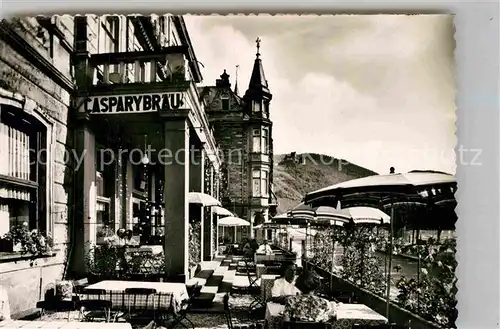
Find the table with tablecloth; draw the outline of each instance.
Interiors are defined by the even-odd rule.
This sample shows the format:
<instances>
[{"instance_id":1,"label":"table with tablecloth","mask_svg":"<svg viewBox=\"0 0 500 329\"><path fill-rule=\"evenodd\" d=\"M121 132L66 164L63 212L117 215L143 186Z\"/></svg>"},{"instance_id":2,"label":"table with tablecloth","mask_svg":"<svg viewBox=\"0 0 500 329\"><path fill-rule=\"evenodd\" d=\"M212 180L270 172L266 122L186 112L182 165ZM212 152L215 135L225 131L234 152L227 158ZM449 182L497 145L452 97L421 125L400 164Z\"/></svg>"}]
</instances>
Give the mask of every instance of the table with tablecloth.
<instances>
[{"instance_id":1,"label":"table with tablecloth","mask_svg":"<svg viewBox=\"0 0 500 329\"><path fill-rule=\"evenodd\" d=\"M171 309L175 312L179 312L183 300L187 300L189 298L185 284L180 283L164 282L129 281L128 281L107 280L109 281L103 281L87 286L86 289L94 289L105 290L107 293L99 298L109 300L113 303L113 308L118 309L127 309L134 303L136 307L147 309ZM125 290L130 288L138 288L155 289L157 293L150 295L131 296L125 294ZM84 289L83 294L87 297L91 297L95 298L98 296L87 296Z\"/></svg>"},{"instance_id":2,"label":"table with tablecloth","mask_svg":"<svg viewBox=\"0 0 500 329\"><path fill-rule=\"evenodd\" d=\"M0 321L0 329L28 329L26 328L34 329L102 329L133 329L130 323L123 322L119 323L93 322L62 321L34 321L12 320L7 320L3 321Z\"/></svg>"},{"instance_id":3,"label":"table with tablecloth","mask_svg":"<svg viewBox=\"0 0 500 329\"><path fill-rule=\"evenodd\" d=\"M374 326L380 324L387 323L387 319L364 304L347 304L339 303L336 308L336 320L332 321L332 329L350 329L354 324L358 324ZM284 311L285 307L284 305L272 302L268 302L266 308L265 319L269 329L280 329L285 318Z\"/></svg>"}]
</instances>

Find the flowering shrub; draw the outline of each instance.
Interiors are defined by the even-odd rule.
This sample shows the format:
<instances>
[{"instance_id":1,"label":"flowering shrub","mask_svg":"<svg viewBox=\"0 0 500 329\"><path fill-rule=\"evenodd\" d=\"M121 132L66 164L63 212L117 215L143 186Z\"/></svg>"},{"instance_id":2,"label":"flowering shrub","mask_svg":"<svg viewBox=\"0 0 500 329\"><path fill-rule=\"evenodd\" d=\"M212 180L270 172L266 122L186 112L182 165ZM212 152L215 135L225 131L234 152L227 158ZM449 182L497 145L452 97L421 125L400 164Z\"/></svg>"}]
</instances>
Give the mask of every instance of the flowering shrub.
<instances>
[{"instance_id":1,"label":"flowering shrub","mask_svg":"<svg viewBox=\"0 0 500 329\"><path fill-rule=\"evenodd\" d=\"M17 225L12 227L8 233L2 238L12 241L13 245L19 245L21 248L21 254L30 254L34 256L38 256L45 255L51 251L53 246L53 241L50 235L45 235L36 229L30 231L26 222L21 225Z\"/></svg>"},{"instance_id":2,"label":"flowering shrub","mask_svg":"<svg viewBox=\"0 0 500 329\"><path fill-rule=\"evenodd\" d=\"M120 258L120 254L119 250L115 247L111 245L100 245L91 247L86 255L85 259L87 268L89 272L94 275L103 275L108 277L112 277L117 276L116 272L118 263Z\"/></svg>"},{"instance_id":3,"label":"flowering shrub","mask_svg":"<svg viewBox=\"0 0 500 329\"><path fill-rule=\"evenodd\" d=\"M456 280L455 271L457 264L455 257L456 249L456 239L448 239L439 245L435 245L434 239L430 239L425 246L419 246L418 251L422 257L420 274L418 278L409 278L402 277L397 283L397 287L400 291L397 300L403 307L418 314L427 319L448 328L455 327L455 322L457 315L456 302Z\"/></svg>"},{"instance_id":4,"label":"flowering shrub","mask_svg":"<svg viewBox=\"0 0 500 329\"><path fill-rule=\"evenodd\" d=\"M105 227L98 228L96 235L97 239L102 239L110 237L112 237L115 233L112 228L111 228L107 226L103 226Z\"/></svg>"},{"instance_id":5,"label":"flowering shrub","mask_svg":"<svg viewBox=\"0 0 500 329\"><path fill-rule=\"evenodd\" d=\"M341 262L342 266L341 276L346 279L357 284L359 286L367 289L379 295L383 295L386 288L386 281L384 275L384 266L379 258L375 254L377 244L379 239L378 235L370 228L360 227L346 235L344 245L344 255Z\"/></svg>"}]
</instances>

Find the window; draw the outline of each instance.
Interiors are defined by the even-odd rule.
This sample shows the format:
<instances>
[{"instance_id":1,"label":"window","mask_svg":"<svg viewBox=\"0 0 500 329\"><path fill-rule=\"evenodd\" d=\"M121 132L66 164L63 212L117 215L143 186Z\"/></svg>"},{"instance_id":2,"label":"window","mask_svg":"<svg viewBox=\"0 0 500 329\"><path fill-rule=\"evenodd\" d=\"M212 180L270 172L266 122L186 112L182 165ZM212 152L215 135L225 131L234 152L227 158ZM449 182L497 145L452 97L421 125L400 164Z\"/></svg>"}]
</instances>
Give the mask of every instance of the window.
<instances>
[{"instance_id":1,"label":"window","mask_svg":"<svg viewBox=\"0 0 500 329\"><path fill-rule=\"evenodd\" d=\"M228 95L224 95L221 97L222 105L222 110L225 111L229 111L230 105L229 107L230 103L229 105L229 99Z\"/></svg>"},{"instance_id":2,"label":"window","mask_svg":"<svg viewBox=\"0 0 500 329\"><path fill-rule=\"evenodd\" d=\"M166 17L164 16L160 16L159 19L159 31L162 36L165 35L166 29Z\"/></svg>"},{"instance_id":3,"label":"window","mask_svg":"<svg viewBox=\"0 0 500 329\"><path fill-rule=\"evenodd\" d=\"M253 135L252 142L252 152L257 153L261 153L261 133L260 129L253 129L253 132L252 137Z\"/></svg>"},{"instance_id":4,"label":"window","mask_svg":"<svg viewBox=\"0 0 500 329\"><path fill-rule=\"evenodd\" d=\"M269 101L264 101L264 109L263 114L264 118L268 118L269 116Z\"/></svg>"},{"instance_id":5,"label":"window","mask_svg":"<svg viewBox=\"0 0 500 329\"><path fill-rule=\"evenodd\" d=\"M267 197L269 193L269 175L268 171L258 169L254 169L252 173L252 180L253 192L252 196L255 197Z\"/></svg>"},{"instance_id":6,"label":"window","mask_svg":"<svg viewBox=\"0 0 500 329\"><path fill-rule=\"evenodd\" d=\"M254 112L261 112L262 108L262 102L260 101L254 101L253 104L253 108Z\"/></svg>"},{"instance_id":7,"label":"window","mask_svg":"<svg viewBox=\"0 0 500 329\"><path fill-rule=\"evenodd\" d=\"M108 53L119 52L119 16L110 16L105 18L104 22L101 23L102 27L104 31L104 47L103 52Z\"/></svg>"},{"instance_id":8,"label":"window","mask_svg":"<svg viewBox=\"0 0 500 329\"><path fill-rule=\"evenodd\" d=\"M268 172L266 171L262 171L261 180L261 196L266 197L268 196L268 184L269 186Z\"/></svg>"},{"instance_id":9,"label":"window","mask_svg":"<svg viewBox=\"0 0 500 329\"><path fill-rule=\"evenodd\" d=\"M253 190L252 196L255 197L260 197L261 195L261 183L260 170L253 170L252 182Z\"/></svg>"},{"instance_id":10,"label":"window","mask_svg":"<svg viewBox=\"0 0 500 329\"><path fill-rule=\"evenodd\" d=\"M96 169L96 227L97 237L103 237L108 235L114 233L115 223L111 221L110 213L111 205L111 197L114 191L114 186L115 181L114 172L115 168L109 152L103 152L101 147L96 148L96 157L98 166Z\"/></svg>"},{"instance_id":11,"label":"window","mask_svg":"<svg viewBox=\"0 0 500 329\"><path fill-rule=\"evenodd\" d=\"M269 133L268 129L263 129L262 132L262 153L267 154L269 153Z\"/></svg>"},{"instance_id":12,"label":"window","mask_svg":"<svg viewBox=\"0 0 500 329\"><path fill-rule=\"evenodd\" d=\"M47 158L46 138L47 134L46 127L30 115L13 110L10 110L8 106L2 106L0 117L0 156L2 160L0 164L0 237L8 232L13 226L26 225L31 229L37 229L46 234L47 227L46 218L46 166Z\"/></svg>"}]
</instances>

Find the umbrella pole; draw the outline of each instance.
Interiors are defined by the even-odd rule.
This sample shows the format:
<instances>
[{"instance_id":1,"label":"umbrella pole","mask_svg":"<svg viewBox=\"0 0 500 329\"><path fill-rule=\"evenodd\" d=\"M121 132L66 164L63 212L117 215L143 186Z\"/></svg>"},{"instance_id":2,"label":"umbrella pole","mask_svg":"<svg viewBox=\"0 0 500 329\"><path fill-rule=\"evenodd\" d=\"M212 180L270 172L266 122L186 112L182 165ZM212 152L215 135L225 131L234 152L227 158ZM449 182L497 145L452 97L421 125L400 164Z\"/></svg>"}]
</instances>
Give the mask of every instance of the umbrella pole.
<instances>
[{"instance_id":1,"label":"umbrella pole","mask_svg":"<svg viewBox=\"0 0 500 329\"><path fill-rule=\"evenodd\" d=\"M390 322L389 316L390 304L391 272L392 263L393 243L393 233L394 211L394 206L392 203L391 206L390 229L389 236L389 256L387 269L386 296L386 317Z\"/></svg>"}]
</instances>

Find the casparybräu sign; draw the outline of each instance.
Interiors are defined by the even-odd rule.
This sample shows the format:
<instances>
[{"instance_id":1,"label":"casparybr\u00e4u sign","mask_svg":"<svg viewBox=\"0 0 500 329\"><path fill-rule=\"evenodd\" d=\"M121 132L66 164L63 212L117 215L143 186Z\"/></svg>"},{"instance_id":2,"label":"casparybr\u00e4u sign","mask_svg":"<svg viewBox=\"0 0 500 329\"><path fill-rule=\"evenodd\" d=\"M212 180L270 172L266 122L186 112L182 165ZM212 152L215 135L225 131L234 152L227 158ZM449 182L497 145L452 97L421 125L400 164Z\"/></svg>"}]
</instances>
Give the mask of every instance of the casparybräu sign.
<instances>
[{"instance_id":1,"label":"casparybr\u00e4u sign","mask_svg":"<svg viewBox=\"0 0 500 329\"><path fill-rule=\"evenodd\" d=\"M184 105L182 92L177 92L173 93L142 94L134 95L128 95L106 96L91 97L87 98L83 104L84 111L93 114L109 114L132 113L158 112L163 111L176 110L180 108Z\"/></svg>"}]
</instances>

